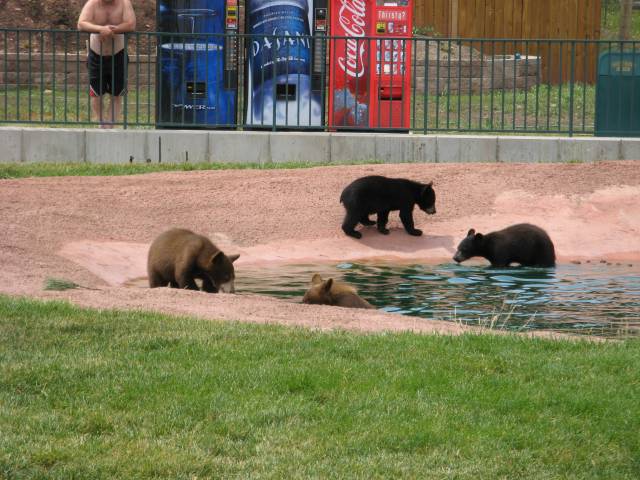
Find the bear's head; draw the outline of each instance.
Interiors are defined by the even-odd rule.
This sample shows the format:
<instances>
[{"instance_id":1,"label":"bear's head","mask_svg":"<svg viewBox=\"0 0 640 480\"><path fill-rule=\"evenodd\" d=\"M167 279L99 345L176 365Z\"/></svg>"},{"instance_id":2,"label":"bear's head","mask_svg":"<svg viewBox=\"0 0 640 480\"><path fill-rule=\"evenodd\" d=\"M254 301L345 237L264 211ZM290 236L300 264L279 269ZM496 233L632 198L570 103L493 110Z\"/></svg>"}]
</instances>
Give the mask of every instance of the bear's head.
<instances>
[{"instance_id":1,"label":"bear's head","mask_svg":"<svg viewBox=\"0 0 640 480\"><path fill-rule=\"evenodd\" d=\"M417 202L418 207L425 212L429 214L436 214L435 204L436 198L435 192L433 189L433 182L430 182L422 187L419 198Z\"/></svg>"},{"instance_id":2,"label":"bear's head","mask_svg":"<svg viewBox=\"0 0 640 480\"><path fill-rule=\"evenodd\" d=\"M231 293L235 292L234 282L235 278L235 272L233 264L239 257L241 255L238 254L227 256L222 251L218 251L212 256L206 269L209 277L218 292Z\"/></svg>"},{"instance_id":3,"label":"bear's head","mask_svg":"<svg viewBox=\"0 0 640 480\"><path fill-rule=\"evenodd\" d=\"M349 285L341 282L337 282L332 278L325 280L317 273L312 276L311 286L303 296L302 302L308 304L314 304L340 306L353 306L343 304L347 298L359 298L355 289Z\"/></svg>"},{"instance_id":4,"label":"bear's head","mask_svg":"<svg viewBox=\"0 0 640 480\"><path fill-rule=\"evenodd\" d=\"M453 258L453 260L459 263L475 256L480 255L482 245L483 235L480 233L476 233L474 229L470 229L466 237L461 241Z\"/></svg>"},{"instance_id":5,"label":"bear's head","mask_svg":"<svg viewBox=\"0 0 640 480\"><path fill-rule=\"evenodd\" d=\"M325 281L319 274L314 274L312 278L311 286L303 296L302 302L308 304L333 305L333 299L331 293L331 289L333 285L333 279L331 278Z\"/></svg>"}]
</instances>

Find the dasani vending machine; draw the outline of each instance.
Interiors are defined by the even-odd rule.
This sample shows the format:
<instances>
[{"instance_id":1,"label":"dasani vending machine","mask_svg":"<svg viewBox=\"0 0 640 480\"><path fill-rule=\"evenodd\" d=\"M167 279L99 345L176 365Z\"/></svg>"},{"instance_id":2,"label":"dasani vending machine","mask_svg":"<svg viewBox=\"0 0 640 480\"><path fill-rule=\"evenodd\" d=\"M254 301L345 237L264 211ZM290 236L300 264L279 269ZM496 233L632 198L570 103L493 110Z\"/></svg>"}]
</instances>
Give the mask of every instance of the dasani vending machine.
<instances>
[{"instance_id":1,"label":"dasani vending machine","mask_svg":"<svg viewBox=\"0 0 640 480\"><path fill-rule=\"evenodd\" d=\"M253 128L296 127L323 126L324 100L327 21L327 0L246 0L246 24L245 33L250 35L246 41L246 108L245 123Z\"/></svg>"}]
</instances>

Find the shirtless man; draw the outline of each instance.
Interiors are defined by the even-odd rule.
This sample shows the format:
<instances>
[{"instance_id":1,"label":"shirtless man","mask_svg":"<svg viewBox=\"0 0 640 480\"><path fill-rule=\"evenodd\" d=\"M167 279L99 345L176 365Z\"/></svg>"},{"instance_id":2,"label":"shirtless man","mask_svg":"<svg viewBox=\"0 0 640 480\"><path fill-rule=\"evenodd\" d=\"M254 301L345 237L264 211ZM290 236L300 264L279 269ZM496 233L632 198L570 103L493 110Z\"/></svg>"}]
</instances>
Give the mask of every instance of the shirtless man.
<instances>
[{"instance_id":1,"label":"shirtless man","mask_svg":"<svg viewBox=\"0 0 640 480\"><path fill-rule=\"evenodd\" d=\"M91 32L89 43L88 63L91 102L94 119L100 122L101 128L111 128L115 122L119 119L122 106L122 96L126 95L127 71L128 58L124 48L124 33L134 31L136 26L135 14L130 0L88 0L82 10L77 24L78 30ZM107 93L111 95L110 107L107 112L103 112L102 96Z\"/></svg>"}]
</instances>

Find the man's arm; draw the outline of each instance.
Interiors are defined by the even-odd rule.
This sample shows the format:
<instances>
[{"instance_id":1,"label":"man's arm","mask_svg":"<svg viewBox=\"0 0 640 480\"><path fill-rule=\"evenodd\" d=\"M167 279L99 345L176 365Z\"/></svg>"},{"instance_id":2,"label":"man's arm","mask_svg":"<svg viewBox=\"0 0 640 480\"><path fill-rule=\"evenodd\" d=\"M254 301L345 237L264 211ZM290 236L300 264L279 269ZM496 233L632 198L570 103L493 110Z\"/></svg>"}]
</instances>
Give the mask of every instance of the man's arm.
<instances>
[{"instance_id":1,"label":"man's arm","mask_svg":"<svg viewBox=\"0 0 640 480\"><path fill-rule=\"evenodd\" d=\"M95 4L94 0L88 0L85 4L80 14L79 19L77 25L78 30L87 32L105 34L106 32L104 31L107 27L93 23Z\"/></svg>"},{"instance_id":2,"label":"man's arm","mask_svg":"<svg viewBox=\"0 0 640 480\"><path fill-rule=\"evenodd\" d=\"M122 22L117 25L110 26L111 31L116 34L134 31L136 27L136 19L134 11L130 0L123 0L123 17Z\"/></svg>"}]
</instances>

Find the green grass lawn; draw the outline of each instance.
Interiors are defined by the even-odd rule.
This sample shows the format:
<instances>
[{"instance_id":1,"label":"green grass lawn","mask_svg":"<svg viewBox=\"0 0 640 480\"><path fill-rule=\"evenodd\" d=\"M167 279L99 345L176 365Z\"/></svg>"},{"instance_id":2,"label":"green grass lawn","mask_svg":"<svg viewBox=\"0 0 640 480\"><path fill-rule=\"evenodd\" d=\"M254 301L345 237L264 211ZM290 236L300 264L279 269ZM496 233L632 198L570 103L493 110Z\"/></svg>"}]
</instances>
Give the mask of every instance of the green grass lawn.
<instances>
[{"instance_id":1,"label":"green grass lawn","mask_svg":"<svg viewBox=\"0 0 640 480\"><path fill-rule=\"evenodd\" d=\"M482 94L469 94L469 85L462 82L460 91L453 89L448 93L426 96L415 93L415 104L410 107L411 125L414 130L473 131L509 131L530 133L568 131L570 117L573 112L573 129L577 132L592 133L595 116L595 86L575 84L572 93L569 85L554 85L542 84L531 86L527 89L486 91ZM59 89L55 91L12 87L7 90L0 88L0 121L23 122L18 124L56 127L75 126L86 127L91 126L89 116L89 99L85 92L81 94L74 88L65 95L64 90ZM155 101L151 92L144 91L132 92L127 96L127 122L131 128L151 128L155 121Z\"/></svg>"},{"instance_id":2,"label":"green grass lawn","mask_svg":"<svg viewBox=\"0 0 640 480\"><path fill-rule=\"evenodd\" d=\"M35 177L68 176L103 176L126 175L171 171L221 170L230 169L271 169L304 168L333 165L329 163L285 162L259 164L255 163L173 163L159 164L155 163L143 164L102 164L80 163L46 163L18 164L0 163L0 179ZM341 165L353 165L365 163L360 161L341 163ZM381 163L374 161L366 161L367 164Z\"/></svg>"},{"instance_id":3,"label":"green grass lawn","mask_svg":"<svg viewBox=\"0 0 640 480\"><path fill-rule=\"evenodd\" d=\"M416 96L415 105L411 112L413 127L417 129L453 131L507 131L528 133L545 132L569 132L570 120L573 119L573 130L577 133L593 133L595 114L595 85L575 84L572 91L569 85L555 85L541 84L532 86L527 89L486 91L482 94L457 94L456 90L440 95ZM462 83L462 93L470 87Z\"/></svg>"},{"instance_id":4,"label":"green grass lawn","mask_svg":"<svg viewBox=\"0 0 640 480\"><path fill-rule=\"evenodd\" d=\"M42 88L37 84L32 87L17 87L0 86L0 123L4 121L21 124L34 124L47 127L88 127L92 126L90 115L90 97L86 88L79 88L75 85L70 85L66 88L62 87L53 88ZM134 124L148 128L153 127L155 120L155 106L153 93L146 89L131 91L126 97L126 113L127 123ZM107 99L104 104L105 111L110 107Z\"/></svg>"},{"instance_id":5,"label":"green grass lawn","mask_svg":"<svg viewBox=\"0 0 640 480\"><path fill-rule=\"evenodd\" d=\"M621 11L619 0L603 0L602 26L601 39L610 39L614 40L618 39L619 34ZM640 40L640 10L632 9L631 24L631 40ZM607 10L605 15L605 9Z\"/></svg>"},{"instance_id":6,"label":"green grass lawn","mask_svg":"<svg viewBox=\"0 0 640 480\"><path fill-rule=\"evenodd\" d=\"M82 310L61 302L47 303L0 296L0 478L185 478L431 478L634 479L640 477L640 341L608 343L575 342L495 336L420 336L412 334L364 335L340 332L322 333L279 327L205 321L143 313Z\"/></svg>"}]
</instances>

